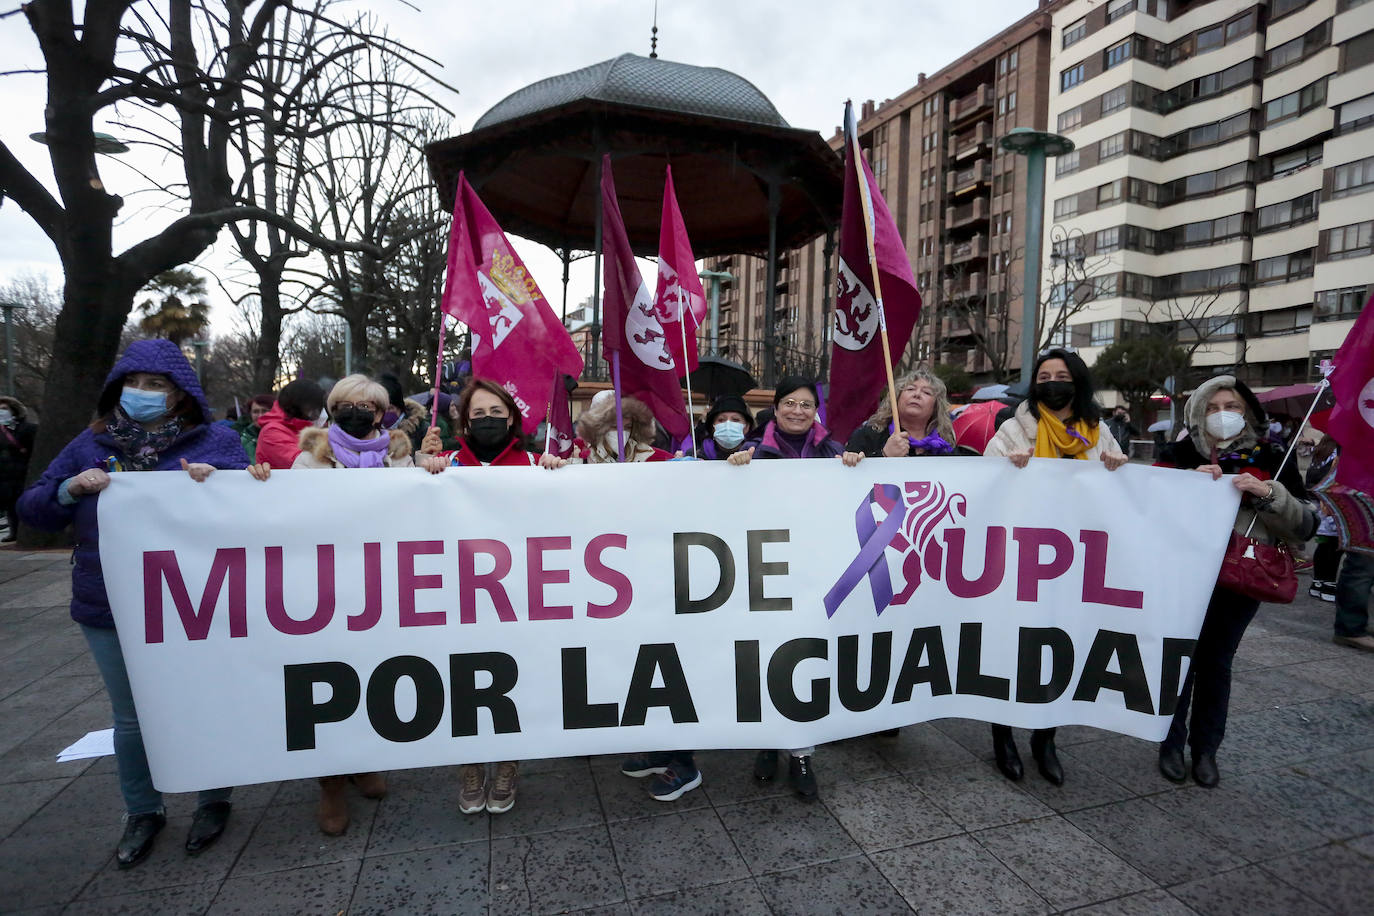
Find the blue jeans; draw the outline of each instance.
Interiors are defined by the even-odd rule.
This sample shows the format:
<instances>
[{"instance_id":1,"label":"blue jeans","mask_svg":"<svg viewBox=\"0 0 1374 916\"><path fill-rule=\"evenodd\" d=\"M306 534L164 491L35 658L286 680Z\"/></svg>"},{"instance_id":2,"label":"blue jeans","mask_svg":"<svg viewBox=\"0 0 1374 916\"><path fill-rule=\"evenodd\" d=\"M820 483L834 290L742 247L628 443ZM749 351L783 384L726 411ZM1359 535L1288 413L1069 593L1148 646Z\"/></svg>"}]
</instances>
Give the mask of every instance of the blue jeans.
<instances>
[{"instance_id":1,"label":"blue jeans","mask_svg":"<svg viewBox=\"0 0 1374 916\"><path fill-rule=\"evenodd\" d=\"M154 787L143 743L130 683L116 629L89 626L82 624L81 628L104 681L113 708L114 746L121 790L128 815L163 812L162 794ZM199 795L199 806L229 799L232 788L202 790Z\"/></svg>"},{"instance_id":2,"label":"blue jeans","mask_svg":"<svg viewBox=\"0 0 1374 916\"><path fill-rule=\"evenodd\" d=\"M1374 556L1346 550L1337 581L1334 631L1337 636L1355 637L1365 634L1369 625L1369 613L1368 608L1371 592L1374 587Z\"/></svg>"}]
</instances>

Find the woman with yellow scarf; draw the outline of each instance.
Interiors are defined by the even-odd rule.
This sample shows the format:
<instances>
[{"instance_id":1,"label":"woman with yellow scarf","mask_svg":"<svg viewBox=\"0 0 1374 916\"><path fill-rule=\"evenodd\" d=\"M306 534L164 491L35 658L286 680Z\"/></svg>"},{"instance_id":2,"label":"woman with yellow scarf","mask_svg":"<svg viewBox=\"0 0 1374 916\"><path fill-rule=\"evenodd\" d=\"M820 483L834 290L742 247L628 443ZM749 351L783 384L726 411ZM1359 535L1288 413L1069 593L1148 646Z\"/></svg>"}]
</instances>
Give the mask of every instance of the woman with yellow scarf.
<instances>
[{"instance_id":1,"label":"woman with yellow scarf","mask_svg":"<svg viewBox=\"0 0 1374 916\"><path fill-rule=\"evenodd\" d=\"M1052 348L1041 352L1034 367L1029 397L999 428L983 455L1009 458L1016 467L1025 468L1032 457L1100 460L1109 471L1117 469L1128 461L1111 433L1104 434L1099 420L1101 411L1095 400L1092 381L1086 364L1073 348ZM1054 785L1062 785L1064 777L1054 746L1055 728L1033 730L1030 746L1041 775ZM1022 779L1023 768L1010 726L992 724L992 730L996 764L1003 775L1014 781Z\"/></svg>"}]
</instances>

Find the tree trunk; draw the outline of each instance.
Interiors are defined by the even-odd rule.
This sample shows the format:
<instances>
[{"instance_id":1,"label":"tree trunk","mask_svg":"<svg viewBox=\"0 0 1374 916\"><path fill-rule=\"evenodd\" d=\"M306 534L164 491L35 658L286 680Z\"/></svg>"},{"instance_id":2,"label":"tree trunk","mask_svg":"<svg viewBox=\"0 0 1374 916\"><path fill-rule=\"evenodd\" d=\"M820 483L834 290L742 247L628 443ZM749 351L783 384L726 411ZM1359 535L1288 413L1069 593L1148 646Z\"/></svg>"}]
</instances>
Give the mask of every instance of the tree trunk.
<instances>
[{"instance_id":1,"label":"tree trunk","mask_svg":"<svg viewBox=\"0 0 1374 916\"><path fill-rule=\"evenodd\" d=\"M259 271L259 295L261 310L261 325L259 337L253 359L253 394L270 392L275 390L280 367L280 343L283 319L280 292L280 275Z\"/></svg>"}]
</instances>

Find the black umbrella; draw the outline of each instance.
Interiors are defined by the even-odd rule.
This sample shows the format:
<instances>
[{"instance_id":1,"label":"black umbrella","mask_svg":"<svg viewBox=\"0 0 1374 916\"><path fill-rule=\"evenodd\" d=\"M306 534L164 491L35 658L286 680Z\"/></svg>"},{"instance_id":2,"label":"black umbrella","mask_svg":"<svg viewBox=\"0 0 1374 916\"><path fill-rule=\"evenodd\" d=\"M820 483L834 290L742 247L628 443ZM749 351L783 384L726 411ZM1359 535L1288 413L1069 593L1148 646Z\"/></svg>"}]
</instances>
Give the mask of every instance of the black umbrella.
<instances>
[{"instance_id":1,"label":"black umbrella","mask_svg":"<svg viewBox=\"0 0 1374 916\"><path fill-rule=\"evenodd\" d=\"M743 365L720 357L712 356L701 356L698 368L690 374L689 378L693 392L702 394L709 404L722 395L741 395L758 386L757 381Z\"/></svg>"}]
</instances>

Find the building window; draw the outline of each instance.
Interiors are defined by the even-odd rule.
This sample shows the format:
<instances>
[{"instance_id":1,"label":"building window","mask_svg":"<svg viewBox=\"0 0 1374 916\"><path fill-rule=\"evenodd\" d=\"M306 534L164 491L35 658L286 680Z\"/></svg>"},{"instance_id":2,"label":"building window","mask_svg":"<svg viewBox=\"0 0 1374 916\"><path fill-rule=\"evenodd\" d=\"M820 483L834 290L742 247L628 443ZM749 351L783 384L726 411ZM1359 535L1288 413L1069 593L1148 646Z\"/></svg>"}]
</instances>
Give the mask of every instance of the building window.
<instances>
[{"instance_id":1,"label":"building window","mask_svg":"<svg viewBox=\"0 0 1374 916\"><path fill-rule=\"evenodd\" d=\"M1106 138L1099 142L1099 162L1103 162L1124 154L1126 145L1126 132L1119 133Z\"/></svg>"},{"instance_id":2,"label":"building window","mask_svg":"<svg viewBox=\"0 0 1374 916\"><path fill-rule=\"evenodd\" d=\"M1364 222L1328 230L1322 233L1326 260L1338 260L1369 255L1374 252L1374 221Z\"/></svg>"},{"instance_id":3,"label":"building window","mask_svg":"<svg viewBox=\"0 0 1374 916\"><path fill-rule=\"evenodd\" d=\"M1103 207L1114 203L1122 199L1124 191L1125 179L1118 179L1098 187L1097 200L1098 207Z\"/></svg>"},{"instance_id":4,"label":"building window","mask_svg":"<svg viewBox=\"0 0 1374 916\"><path fill-rule=\"evenodd\" d=\"M1195 53L1199 55L1223 46L1225 42L1224 27L1219 24L1197 32L1195 44Z\"/></svg>"},{"instance_id":5,"label":"building window","mask_svg":"<svg viewBox=\"0 0 1374 916\"><path fill-rule=\"evenodd\" d=\"M1107 21L1112 22L1136 10L1137 6L1137 0L1109 0L1107 7Z\"/></svg>"},{"instance_id":6,"label":"building window","mask_svg":"<svg viewBox=\"0 0 1374 916\"><path fill-rule=\"evenodd\" d=\"M1323 78L1300 90L1272 100L1265 105L1265 123L1266 127L1295 118L1325 104L1327 77Z\"/></svg>"},{"instance_id":7,"label":"building window","mask_svg":"<svg viewBox=\"0 0 1374 916\"><path fill-rule=\"evenodd\" d=\"M1266 73L1272 73L1292 65L1329 45L1331 32L1331 19L1326 21L1303 35L1293 39L1269 50L1266 54L1265 67Z\"/></svg>"},{"instance_id":8,"label":"building window","mask_svg":"<svg viewBox=\"0 0 1374 916\"><path fill-rule=\"evenodd\" d=\"M1090 326L1090 337L1089 346L1106 346L1111 344L1115 341L1116 333L1116 320L1104 320L1092 322Z\"/></svg>"},{"instance_id":9,"label":"building window","mask_svg":"<svg viewBox=\"0 0 1374 916\"><path fill-rule=\"evenodd\" d=\"M1270 17L1271 22L1310 4L1314 0L1274 0L1271 4Z\"/></svg>"},{"instance_id":10,"label":"building window","mask_svg":"<svg viewBox=\"0 0 1374 916\"><path fill-rule=\"evenodd\" d=\"M1087 35L1086 16L1066 26L1063 31L1062 40L1062 47L1066 48L1077 42Z\"/></svg>"},{"instance_id":11,"label":"building window","mask_svg":"<svg viewBox=\"0 0 1374 916\"><path fill-rule=\"evenodd\" d=\"M1254 286L1264 286L1285 283L1311 276L1313 272L1313 253L1311 249L1254 261Z\"/></svg>"},{"instance_id":12,"label":"building window","mask_svg":"<svg viewBox=\"0 0 1374 916\"><path fill-rule=\"evenodd\" d=\"M1370 157L1338 166L1332 169L1331 199L1367 192L1374 184L1374 157Z\"/></svg>"},{"instance_id":13,"label":"building window","mask_svg":"<svg viewBox=\"0 0 1374 916\"><path fill-rule=\"evenodd\" d=\"M1082 106L1077 106L1059 114L1057 122L1057 128L1060 133L1064 133L1077 127L1082 123Z\"/></svg>"},{"instance_id":14,"label":"building window","mask_svg":"<svg viewBox=\"0 0 1374 916\"><path fill-rule=\"evenodd\" d=\"M1110 69L1126 61L1132 56L1133 38L1128 38L1104 50L1103 70Z\"/></svg>"},{"instance_id":15,"label":"building window","mask_svg":"<svg viewBox=\"0 0 1374 916\"><path fill-rule=\"evenodd\" d=\"M1076 171L1079 167L1079 150L1076 149L1068 153L1057 157L1055 161L1056 177L1066 175Z\"/></svg>"},{"instance_id":16,"label":"building window","mask_svg":"<svg viewBox=\"0 0 1374 916\"><path fill-rule=\"evenodd\" d=\"M1078 195L1074 194L1056 200L1054 206L1054 216L1056 220L1073 216L1078 213Z\"/></svg>"},{"instance_id":17,"label":"building window","mask_svg":"<svg viewBox=\"0 0 1374 916\"><path fill-rule=\"evenodd\" d=\"M1336 131L1337 135L1342 135L1365 127L1374 122L1374 95L1368 95L1340 105L1338 109L1338 126Z\"/></svg>"},{"instance_id":18,"label":"building window","mask_svg":"<svg viewBox=\"0 0 1374 916\"><path fill-rule=\"evenodd\" d=\"M1279 230L1315 219L1317 215L1320 192L1315 191L1289 201L1285 201L1259 208L1257 212L1257 234Z\"/></svg>"},{"instance_id":19,"label":"building window","mask_svg":"<svg viewBox=\"0 0 1374 916\"><path fill-rule=\"evenodd\" d=\"M1077 85L1083 82L1085 75L1085 64L1081 63L1061 71L1061 91L1064 91Z\"/></svg>"},{"instance_id":20,"label":"building window","mask_svg":"<svg viewBox=\"0 0 1374 916\"><path fill-rule=\"evenodd\" d=\"M1093 249L1096 254L1103 254L1117 250L1121 248L1120 235L1120 226L1097 231L1094 237L1094 245Z\"/></svg>"},{"instance_id":21,"label":"building window","mask_svg":"<svg viewBox=\"0 0 1374 916\"><path fill-rule=\"evenodd\" d=\"M1339 73L1345 73L1374 63L1374 31L1370 31L1344 42L1341 46Z\"/></svg>"},{"instance_id":22,"label":"building window","mask_svg":"<svg viewBox=\"0 0 1374 916\"><path fill-rule=\"evenodd\" d=\"M1126 107L1129 103L1129 85L1121 85L1101 95L1101 115L1105 116Z\"/></svg>"},{"instance_id":23,"label":"building window","mask_svg":"<svg viewBox=\"0 0 1374 916\"><path fill-rule=\"evenodd\" d=\"M1318 322L1357 318L1368 298L1368 286L1356 286L1319 292L1315 294L1313 321Z\"/></svg>"}]
</instances>

